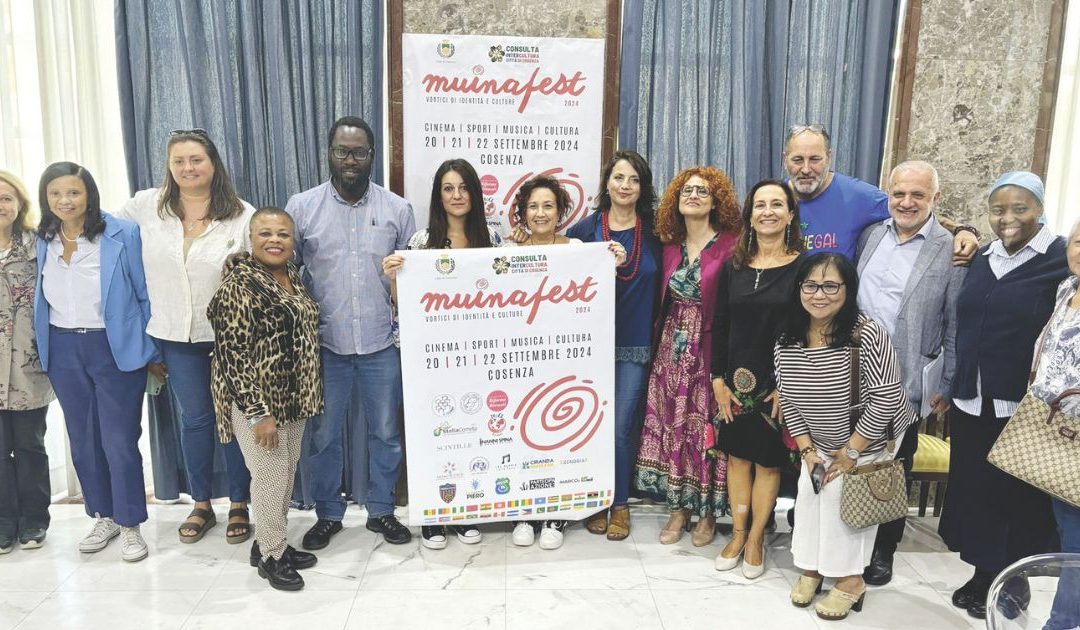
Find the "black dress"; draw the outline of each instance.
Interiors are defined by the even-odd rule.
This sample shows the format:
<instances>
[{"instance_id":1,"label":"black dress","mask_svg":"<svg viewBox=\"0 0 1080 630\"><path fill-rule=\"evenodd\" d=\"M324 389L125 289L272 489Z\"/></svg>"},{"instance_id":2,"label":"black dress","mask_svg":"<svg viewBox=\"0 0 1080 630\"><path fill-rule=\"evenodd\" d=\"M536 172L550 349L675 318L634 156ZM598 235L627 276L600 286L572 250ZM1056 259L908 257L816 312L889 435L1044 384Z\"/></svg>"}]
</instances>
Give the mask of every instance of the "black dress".
<instances>
[{"instance_id":1,"label":"black dress","mask_svg":"<svg viewBox=\"0 0 1080 630\"><path fill-rule=\"evenodd\" d=\"M773 350L792 293L797 268L803 259L801 255L787 264L776 268L758 269L745 265L740 269L735 269L731 260L727 261L720 275L713 326L712 376L722 376L734 395L733 408L733 423L717 422L717 447L721 452L767 467L779 467L790 460L789 450L783 443L780 426L770 417L772 402L764 400L776 389L773 358Z\"/></svg>"}]
</instances>

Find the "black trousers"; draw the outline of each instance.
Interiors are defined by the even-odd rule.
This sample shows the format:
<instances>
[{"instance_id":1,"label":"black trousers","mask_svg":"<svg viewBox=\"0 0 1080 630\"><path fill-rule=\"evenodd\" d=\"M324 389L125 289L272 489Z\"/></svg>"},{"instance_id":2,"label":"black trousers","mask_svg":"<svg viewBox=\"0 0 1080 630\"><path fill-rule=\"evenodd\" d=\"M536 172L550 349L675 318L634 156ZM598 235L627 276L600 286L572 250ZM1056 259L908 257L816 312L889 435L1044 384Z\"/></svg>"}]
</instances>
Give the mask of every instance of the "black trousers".
<instances>
[{"instance_id":1,"label":"black trousers","mask_svg":"<svg viewBox=\"0 0 1080 630\"><path fill-rule=\"evenodd\" d=\"M875 541L874 552L889 556L893 555L902 539L906 522L906 516L879 526ZM896 457L902 459L908 486L909 491L912 481L913 459L918 447L919 423L915 423L907 429L899 447Z\"/></svg>"},{"instance_id":2,"label":"black trousers","mask_svg":"<svg viewBox=\"0 0 1080 630\"><path fill-rule=\"evenodd\" d=\"M0 411L0 531L12 535L24 530L48 527L50 520L48 511L51 497L48 459L44 443L46 424L47 406L42 408L24 411Z\"/></svg>"}]
</instances>

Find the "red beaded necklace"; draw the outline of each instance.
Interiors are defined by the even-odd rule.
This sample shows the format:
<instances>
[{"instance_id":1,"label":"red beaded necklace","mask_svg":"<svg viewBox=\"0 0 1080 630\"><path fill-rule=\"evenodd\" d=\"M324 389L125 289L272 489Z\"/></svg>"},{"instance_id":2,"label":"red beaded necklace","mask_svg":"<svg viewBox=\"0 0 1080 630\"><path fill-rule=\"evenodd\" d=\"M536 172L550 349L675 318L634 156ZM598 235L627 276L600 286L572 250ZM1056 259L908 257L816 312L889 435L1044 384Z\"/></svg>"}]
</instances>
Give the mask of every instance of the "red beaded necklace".
<instances>
[{"instance_id":1,"label":"red beaded necklace","mask_svg":"<svg viewBox=\"0 0 1080 630\"><path fill-rule=\"evenodd\" d=\"M630 267L630 273L627 275L623 275L617 270L617 280L628 282L632 281L638 274L641 257L641 248L642 233L640 216L635 215L635 224L632 251L628 253L629 258L618 269ZM601 224L602 232L602 236L605 242L613 241L609 225L609 217L608 212L603 212Z\"/></svg>"}]
</instances>

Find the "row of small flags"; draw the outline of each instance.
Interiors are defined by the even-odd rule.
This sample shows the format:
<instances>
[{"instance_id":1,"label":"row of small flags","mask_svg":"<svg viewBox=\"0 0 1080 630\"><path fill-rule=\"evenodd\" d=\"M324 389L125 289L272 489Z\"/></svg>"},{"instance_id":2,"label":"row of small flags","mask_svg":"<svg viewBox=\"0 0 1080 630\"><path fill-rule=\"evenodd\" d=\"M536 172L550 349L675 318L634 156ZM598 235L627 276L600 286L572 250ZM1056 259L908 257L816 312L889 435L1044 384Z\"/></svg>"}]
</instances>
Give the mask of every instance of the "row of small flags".
<instances>
[{"instance_id":1,"label":"row of small flags","mask_svg":"<svg viewBox=\"0 0 1080 630\"><path fill-rule=\"evenodd\" d=\"M604 499L601 495L612 495L611 491L604 492L592 491L573 494L554 495L547 497L528 498L469 505L437 508L423 510L423 515L432 522L446 522L479 518L505 518L563 511L601 507L610 504L610 499Z\"/></svg>"}]
</instances>

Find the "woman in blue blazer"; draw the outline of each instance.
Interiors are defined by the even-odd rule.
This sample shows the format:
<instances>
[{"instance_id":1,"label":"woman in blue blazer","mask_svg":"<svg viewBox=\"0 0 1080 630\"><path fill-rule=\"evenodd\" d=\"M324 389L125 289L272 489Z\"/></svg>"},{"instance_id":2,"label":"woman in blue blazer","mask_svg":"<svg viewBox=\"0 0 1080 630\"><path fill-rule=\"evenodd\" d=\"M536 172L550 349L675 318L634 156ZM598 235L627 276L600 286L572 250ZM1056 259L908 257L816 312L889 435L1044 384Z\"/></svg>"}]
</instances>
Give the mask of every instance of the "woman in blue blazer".
<instances>
[{"instance_id":1,"label":"woman in blue blazer","mask_svg":"<svg viewBox=\"0 0 1080 630\"><path fill-rule=\"evenodd\" d=\"M144 331L151 314L142 265L141 244L138 226L101 212L97 186L89 172L75 163L61 162L50 165L40 179L39 192L42 214L37 243L38 280L35 296L34 325L43 369L48 375L64 413L74 462L86 502L86 511L96 519L91 533L78 544L84 554L99 551L120 535L123 560L134 562L147 557L147 547L138 526L147 519L142 461L137 445L141 432L142 399L146 384L148 363L162 361L152 340Z\"/></svg>"}]
</instances>

